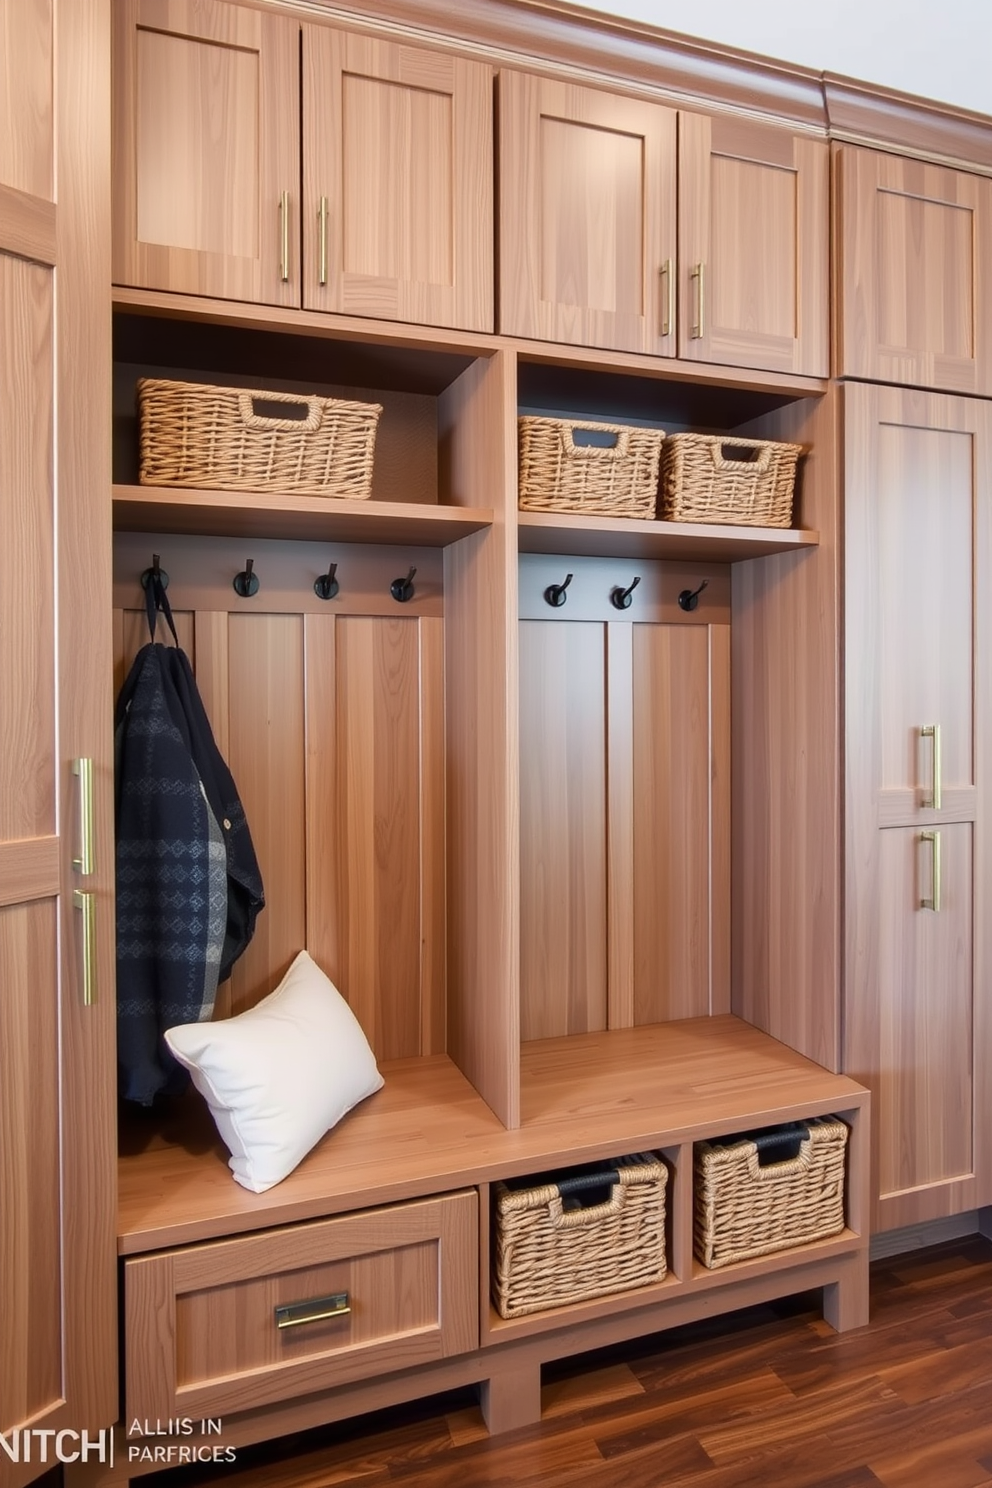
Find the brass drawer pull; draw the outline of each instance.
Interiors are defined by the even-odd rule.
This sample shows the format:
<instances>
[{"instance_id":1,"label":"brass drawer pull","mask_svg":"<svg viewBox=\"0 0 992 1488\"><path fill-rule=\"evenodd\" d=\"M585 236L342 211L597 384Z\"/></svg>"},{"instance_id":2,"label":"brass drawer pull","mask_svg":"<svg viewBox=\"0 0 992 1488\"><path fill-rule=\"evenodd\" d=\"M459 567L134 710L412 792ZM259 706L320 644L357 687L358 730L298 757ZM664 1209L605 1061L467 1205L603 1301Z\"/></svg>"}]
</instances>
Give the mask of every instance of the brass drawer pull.
<instances>
[{"instance_id":1,"label":"brass drawer pull","mask_svg":"<svg viewBox=\"0 0 992 1488\"><path fill-rule=\"evenodd\" d=\"M79 855L73 858L73 867L82 877L94 874L94 820L93 797L93 758L83 757L72 760L72 771L79 779L78 801L79 805Z\"/></svg>"},{"instance_id":2,"label":"brass drawer pull","mask_svg":"<svg viewBox=\"0 0 992 1488\"><path fill-rule=\"evenodd\" d=\"M280 219L280 281L288 282L290 275L289 252L289 226L290 204L289 192L284 190L280 195L279 203Z\"/></svg>"},{"instance_id":3,"label":"brass drawer pull","mask_svg":"<svg viewBox=\"0 0 992 1488\"><path fill-rule=\"evenodd\" d=\"M921 835L921 841L930 844L931 850L931 882L932 898L920 900L920 907L935 912L940 912L941 906L941 846L939 831L923 831Z\"/></svg>"},{"instance_id":4,"label":"brass drawer pull","mask_svg":"<svg viewBox=\"0 0 992 1488\"><path fill-rule=\"evenodd\" d=\"M698 262L692 269L690 273L690 280L695 282L695 304L696 316L690 332L691 339L703 339L705 331L704 269L706 265L702 262Z\"/></svg>"},{"instance_id":5,"label":"brass drawer pull","mask_svg":"<svg viewBox=\"0 0 992 1488\"><path fill-rule=\"evenodd\" d=\"M277 1306L274 1310L277 1327L283 1329L344 1316L350 1314L349 1293L344 1292L302 1302Z\"/></svg>"},{"instance_id":6,"label":"brass drawer pull","mask_svg":"<svg viewBox=\"0 0 992 1488\"><path fill-rule=\"evenodd\" d=\"M661 337L668 337L672 331L674 320L674 293L675 289L672 258L668 258L662 265L660 272L663 283L663 312L661 328Z\"/></svg>"},{"instance_id":7,"label":"brass drawer pull","mask_svg":"<svg viewBox=\"0 0 992 1488\"><path fill-rule=\"evenodd\" d=\"M921 737L931 737L933 741L932 754L932 767L931 790L929 798L923 804L935 810L941 810L942 796L941 734L939 723L921 727Z\"/></svg>"},{"instance_id":8,"label":"brass drawer pull","mask_svg":"<svg viewBox=\"0 0 992 1488\"><path fill-rule=\"evenodd\" d=\"M321 287L326 286L328 277L327 238L328 212L328 198L323 194L319 199L318 219L319 235L319 251L318 282Z\"/></svg>"},{"instance_id":9,"label":"brass drawer pull","mask_svg":"<svg viewBox=\"0 0 992 1488\"><path fill-rule=\"evenodd\" d=\"M82 979L83 1005L89 1007L96 1003L96 897L95 893L74 889L73 894L73 907L81 912L82 956Z\"/></svg>"}]
</instances>

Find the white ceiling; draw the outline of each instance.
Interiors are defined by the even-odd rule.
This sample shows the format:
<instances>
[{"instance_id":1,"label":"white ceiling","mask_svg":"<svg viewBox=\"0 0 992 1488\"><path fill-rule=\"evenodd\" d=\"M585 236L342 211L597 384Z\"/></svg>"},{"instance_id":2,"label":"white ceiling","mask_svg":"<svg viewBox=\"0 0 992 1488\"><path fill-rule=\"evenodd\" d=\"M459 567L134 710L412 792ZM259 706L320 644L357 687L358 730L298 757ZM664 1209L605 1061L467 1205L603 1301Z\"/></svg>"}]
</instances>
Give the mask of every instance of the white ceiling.
<instances>
[{"instance_id":1,"label":"white ceiling","mask_svg":"<svg viewBox=\"0 0 992 1488\"><path fill-rule=\"evenodd\" d=\"M836 72L992 115L992 0L869 0L593 0L590 8L826 71Z\"/></svg>"}]
</instances>

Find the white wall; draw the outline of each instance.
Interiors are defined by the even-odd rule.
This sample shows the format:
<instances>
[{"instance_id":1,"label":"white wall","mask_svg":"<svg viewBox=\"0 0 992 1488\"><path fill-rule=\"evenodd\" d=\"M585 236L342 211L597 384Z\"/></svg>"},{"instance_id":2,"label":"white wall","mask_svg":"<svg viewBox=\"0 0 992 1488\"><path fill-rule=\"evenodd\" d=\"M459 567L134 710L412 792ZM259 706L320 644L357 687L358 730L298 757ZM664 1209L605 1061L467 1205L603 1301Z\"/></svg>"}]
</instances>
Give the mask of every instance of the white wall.
<instances>
[{"instance_id":1,"label":"white wall","mask_svg":"<svg viewBox=\"0 0 992 1488\"><path fill-rule=\"evenodd\" d=\"M823 70L836 72L992 115L992 0L592 0L591 8Z\"/></svg>"}]
</instances>

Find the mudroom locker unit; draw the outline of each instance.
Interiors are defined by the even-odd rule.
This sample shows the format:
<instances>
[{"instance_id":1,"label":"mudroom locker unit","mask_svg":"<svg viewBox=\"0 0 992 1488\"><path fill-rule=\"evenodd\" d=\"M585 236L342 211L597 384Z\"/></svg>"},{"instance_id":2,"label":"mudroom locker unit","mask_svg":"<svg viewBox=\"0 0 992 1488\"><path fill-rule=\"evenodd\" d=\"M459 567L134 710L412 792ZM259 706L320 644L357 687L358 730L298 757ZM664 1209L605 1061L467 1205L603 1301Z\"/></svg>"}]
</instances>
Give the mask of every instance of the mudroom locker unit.
<instances>
[{"instance_id":1,"label":"mudroom locker unit","mask_svg":"<svg viewBox=\"0 0 992 1488\"><path fill-rule=\"evenodd\" d=\"M0 537L0 1176L0 1433L115 1428L115 1458L67 1466L69 1484L142 1475L135 1421L219 1418L232 1448L471 1382L493 1432L537 1419L543 1362L765 1298L821 1287L826 1318L842 1330L866 1322L868 1236L992 1206L988 1078L988 808L992 123L985 118L537 0L480 0L455 12L427 0L377 0L374 11L311 0L0 0ZM157 560L216 737L245 801L268 903L216 1009L225 1018L257 1005L304 947L349 999L386 1079L280 1183L261 1195L240 1188L198 1096L148 1113L115 1104L112 701L146 632L141 574ZM791 526L756 527L518 507L519 418L798 443L803 451ZM369 500L141 482L135 388L145 378L381 405ZM663 1279L510 1317L491 1301L496 1187L648 1151L667 1174ZM847 1129L842 1229L717 1268L693 1244L700 1143L832 1115ZM334 1315L280 1331L274 1309L347 1295ZM4 1454L0 1483L28 1483L45 1464ZM245 598L231 582L250 568L260 587Z\"/></svg>"}]
</instances>

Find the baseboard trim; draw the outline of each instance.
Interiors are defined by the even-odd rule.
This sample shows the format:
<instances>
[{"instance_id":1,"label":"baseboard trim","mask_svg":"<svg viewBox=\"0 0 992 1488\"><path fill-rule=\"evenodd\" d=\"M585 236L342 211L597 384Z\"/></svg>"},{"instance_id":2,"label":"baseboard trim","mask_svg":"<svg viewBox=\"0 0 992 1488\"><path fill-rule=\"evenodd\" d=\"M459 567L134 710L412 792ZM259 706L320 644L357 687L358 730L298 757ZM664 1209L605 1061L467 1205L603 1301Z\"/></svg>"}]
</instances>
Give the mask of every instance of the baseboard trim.
<instances>
[{"instance_id":1,"label":"baseboard trim","mask_svg":"<svg viewBox=\"0 0 992 1488\"><path fill-rule=\"evenodd\" d=\"M968 1212L873 1235L870 1241L870 1260L876 1260L957 1239L971 1234L982 1233L992 1238L992 1209Z\"/></svg>"}]
</instances>

